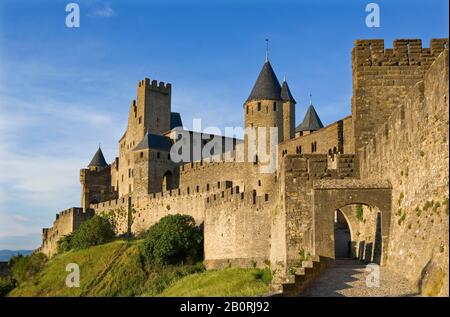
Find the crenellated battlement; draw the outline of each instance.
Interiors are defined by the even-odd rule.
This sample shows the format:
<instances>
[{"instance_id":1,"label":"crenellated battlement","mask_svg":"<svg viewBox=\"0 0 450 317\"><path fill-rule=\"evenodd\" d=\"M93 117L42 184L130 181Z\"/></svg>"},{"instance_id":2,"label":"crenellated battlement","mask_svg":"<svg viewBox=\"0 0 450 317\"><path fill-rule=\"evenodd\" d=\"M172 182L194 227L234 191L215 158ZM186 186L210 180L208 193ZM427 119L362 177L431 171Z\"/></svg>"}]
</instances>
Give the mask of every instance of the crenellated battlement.
<instances>
[{"instance_id":1,"label":"crenellated battlement","mask_svg":"<svg viewBox=\"0 0 450 317\"><path fill-rule=\"evenodd\" d=\"M51 256L56 253L57 245L58 240L62 237L72 232L78 228L80 224L90 218L94 215L94 211L90 209L84 211L83 208L74 207L62 211L56 214L55 220L54 220L51 228L43 228L42 233L43 244L42 245L41 252Z\"/></svg>"},{"instance_id":2,"label":"crenellated battlement","mask_svg":"<svg viewBox=\"0 0 450 317\"><path fill-rule=\"evenodd\" d=\"M167 191L138 196L126 195L119 198L89 205L91 208L97 211L101 211L126 207L128 202L128 198L131 197L133 202L138 204L143 201L150 203L167 200L189 197L196 198L202 196L206 193L210 193L219 191L222 189L227 189L232 187L233 185L232 181L217 181L219 182L194 186L183 186L179 188L173 189Z\"/></svg>"},{"instance_id":3,"label":"crenellated battlement","mask_svg":"<svg viewBox=\"0 0 450 317\"><path fill-rule=\"evenodd\" d=\"M168 94L171 92L171 84L169 83L165 83L162 81L158 82L157 80L151 80L148 78L144 78L143 80L139 81L138 86L139 88L146 87L144 88L149 89L152 91Z\"/></svg>"},{"instance_id":4,"label":"crenellated battlement","mask_svg":"<svg viewBox=\"0 0 450 317\"><path fill-rule=\"evenodd\" d=\"M242 206L259 209L262 208L274 199L267 193L263 195L257 196L255 191L244 192L240 192L239 186L235 186L221 191L215 194L208 196L205 200L205 208L212 208L224 205L225 204L231 204L235 207L244 207Z\"/></svg>"},{"instance_id":5,"label":"crenellated battlement","mask_svg":"<svg viewBox=\"0 0 450 317\"><path fill-rule=\"evenodd\" d=\"M355 167L355 158L353 154L336 154L332 155L322 154L290 154L283 157L282 171L291 175L294 175L296 179L302 179L306 181L325 178L341 178L357 177L357 170Z\"/></svg>"},{"instance_id":6,"label":"crenellated battlement","mask_svg":"<svg viewBox=\"0 0 450 317\"><path fill-rule=\"evenodd\" d=\"M59 220L60 218L72 216L77 216L83 213L83 208L73 207L68 209L67 209L60 212L56 214L56 218L55 221Z\"/></svg>"},{"instance_id":7,"label":"crenellated battlement","mask_svg":"<svg viewBox=\"0 0 450 317\"><path fill-rule=\"evenodd\" d=\"M448 48L448 39L431 39L429 48L422 48L422 39L398 39L393 42L393 48L385 48L384 40L378 39L371 40L359 40L355 41L355 45L353 51L353 59L357 66L367 66L371 67L384 66L429 66L444 49Z\"/></svg>"},{"instance_id":8,"label":"crenellated battlement","mask_svg":"<svg viewBox=\"0 0 450 317\"><path fill-rule=\"evenodd\" d=\"M180 174L186 174L198 172L198 171L210 168L215 168L220 167L226 165L231 165L237 167L241 166L246 163L244 162L240 162L220 160L215 161L212 159L207 158L207 159L196 161L182 165L180 168Z\"/></svg>"}]
</instances>

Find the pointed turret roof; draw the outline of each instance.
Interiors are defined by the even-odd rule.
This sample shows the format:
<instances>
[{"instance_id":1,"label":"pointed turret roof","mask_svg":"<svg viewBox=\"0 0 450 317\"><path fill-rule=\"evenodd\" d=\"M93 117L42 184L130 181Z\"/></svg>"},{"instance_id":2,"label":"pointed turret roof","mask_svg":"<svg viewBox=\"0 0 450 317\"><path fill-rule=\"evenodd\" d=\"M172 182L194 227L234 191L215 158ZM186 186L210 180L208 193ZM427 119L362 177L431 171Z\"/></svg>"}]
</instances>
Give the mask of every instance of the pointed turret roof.
<instances>
[{"instance_id":1,"label":"pointed turret roof","mask_svg":"<svg viewBox=\"0 0 450 317\"><path fill-rule=\"evenodd\" d=\"M296 103L296 102L291 93L288 85L286 80L284 80L282 85L281 92L281 99L284 101L290 101L294 103Z\"/></svg>"},{"instance_id":2,"label":"pointed turret roof","mask_svg":"<svg viewBox=\"0 0 450 317\"><path fill-rule=\"evenodd\" d=\"M310 105L305 116L303 121L295 130L295 132L306 131L315 131L320 129L324 127L313 105L311 103Z\"/></svg>"},{"instance_id":3,"label":"pointed turret roof","mask_svg":"<svg viewBox=\"0 0 450 317\"><path fill-rule=\"evenodd\" d=\"M247 102L254 100L281 100L281 87L272 67L269 61L267 59L264 65L247 100Z\"/></svg>"},{"instance_id":4,"label":"pointed turret roof","mask_svg":"<svg viewBox=\"0 0 450 317\"><path fill-rule=\"evenodd\" d=\"M88 166L89 167L93 166L96 167L105 167L108 165L106 161L102 152L101 148L99 147Z\"/></svg>"}]
</instances>

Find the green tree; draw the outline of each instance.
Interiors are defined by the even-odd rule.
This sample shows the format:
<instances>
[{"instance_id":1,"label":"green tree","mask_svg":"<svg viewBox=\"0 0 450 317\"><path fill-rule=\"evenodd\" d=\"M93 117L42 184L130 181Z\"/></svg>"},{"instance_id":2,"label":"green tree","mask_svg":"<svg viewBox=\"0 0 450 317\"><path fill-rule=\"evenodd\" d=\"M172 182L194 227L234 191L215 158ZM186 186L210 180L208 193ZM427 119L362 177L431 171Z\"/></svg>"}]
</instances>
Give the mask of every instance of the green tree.
<instances>
[{"instance_id":1,"label":"green tree","mask_svg":"<svg viewBox=\"0 0 450 317\"><path fill-rule=\"evenodd\" d=\"M150 227L146 235L143 247L143 254L151 263L156 265L179 264L187 262L194 262L203 258L203 233L201 228L196 226L194 218L187 215L175 214L177 215L169 215L161 218L159 222Z\"/></svg>"},{"instance_id":2,"label":"green tree","mask_svg":"<svg viewBox=\"0 0 450 317\"><path fill-rule=\"evenodd\" d=\"M12 278L19 284L24 282L28 280L41 271L47 261L47 257L41 253L35 253L28 256L18 255L11 258L8 263L10 270Z\"/></svg>"},{"instance_id":3,"label":"green tree","mask_svg":"<svg viewBox=\"0 0 450 317\"><path fill-rule=\"evenodd\" d=\"M15 282L11 277L7 276L8 277L0 277L0 297L5 297L11 290L15 288Z\"/></svg>"},{"instance_id":4,"label":"green tree","mask_svg":"<svg viewBox=\"0 0 450 317\"><path fill-rule=\"evenodd\" d=\"M61 253L69 251L72 247L71 242L73 237L73 233L71 233L60 238L57 242L57 253Z\"/></svg>"},{"instance_id":5,"label":"green tree","mask_svg":"<svg viewBox=\"0 0 450 317\"><path fill-rule=\"evenodd\" d=\"M103 244L109 242L114 239L115 235L114 227L110 220L107 219L107 218L96 215L90 219L81 224L79 228L72 233L72 234L60 243L62 251L70 249L81 249L96 245Z\"/></svg>"}]
</instances>

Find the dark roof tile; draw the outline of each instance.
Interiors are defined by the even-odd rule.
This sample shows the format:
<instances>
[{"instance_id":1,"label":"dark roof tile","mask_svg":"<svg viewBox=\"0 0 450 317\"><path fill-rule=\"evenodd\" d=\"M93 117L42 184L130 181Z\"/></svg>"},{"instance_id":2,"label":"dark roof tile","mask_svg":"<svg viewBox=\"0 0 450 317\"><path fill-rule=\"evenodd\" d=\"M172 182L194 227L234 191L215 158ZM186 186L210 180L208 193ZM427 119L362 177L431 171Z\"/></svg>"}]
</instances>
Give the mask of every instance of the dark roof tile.
<instances>
[{"instance_id":1,"label":"dark roof tile","mask_svg":"<svg viewBox=\"0 0 450 317\"><path fill-rule=\"evenodd\" d=\"M105 167L108 165L105 159L100 147L99 148L93 157L91 161L88 166L89 167L93 166L96 167Z\"/></svg>"},{"instance_id":2,"label":"dark roof tile","mask_svg":"<svg viewBox=\"0 0 450 317\"><path fill-rule=\"evenodd\" d=\"M165 151L169 152L171 148L172 144L172 143L171 139L165 136L154 134L149 133L147 132L143 139L140 142L133 150L150 149L156 149Z\"/></svg>"},{"instance_id":3,"label":"dark roof tile","mask_svg":"<svg viewBox=\"0 0 450 317\"><path fill-rule=\"evenodd\" d=\"M281 90L281 99L284 101L290 101L294 103L296 103L296 102L291 93L288 85L286 81L283 81L282 87Z\"/></svg>"},{"instance_id":4,"label":"dark roof tile","mask_svg":"<svg viewBox=\"0 0 450 317\"><path fill-rule=\"evenodd\" d=\"M311 104L308 109L303 121L295 130L295 132L306 131L315 131L320 129L324 127L316 111L315 110L313 105Z\"/></svg>"},{"instance_id":5,"label":"dark roof tile","mask_svg":"<svg viewBox=\"0 0 450 317\"><path fill-rule=\"evenodd\" d=\"M281 100L281 88L278 80L269 61L267 61L264 65L248 98L247 102L255 100Z\"/></svg>"}]
</instances>

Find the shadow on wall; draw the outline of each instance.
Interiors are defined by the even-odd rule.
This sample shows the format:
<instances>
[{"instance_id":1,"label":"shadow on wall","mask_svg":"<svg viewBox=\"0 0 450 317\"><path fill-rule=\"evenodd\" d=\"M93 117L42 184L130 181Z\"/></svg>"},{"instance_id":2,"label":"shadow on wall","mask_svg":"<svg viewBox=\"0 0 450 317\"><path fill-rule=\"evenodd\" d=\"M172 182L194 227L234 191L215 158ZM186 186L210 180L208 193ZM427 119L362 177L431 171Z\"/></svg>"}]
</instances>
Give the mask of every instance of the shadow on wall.
<instances>
[{"instance_id":1,"label":"shadow on wall","mask_svg":"<svg viewBox=\"0 0 450 317\"><path fill-rule=\"evenodd\" d=\"M382 247L381 228L381 213L378 212L376 216L375 242L359 241L358 246L357 257L358 259L367 263L372 263L381 264ZM352 242L355 244L357 242Z\"/></svg>"},{"instance_id":2,"label":"shadow on wall","mask_svg":"<svg viewBox=\"0 0 450 317\"><path fill-rule=\"evenodd\" d=\"M335 248L335 258L352 258L352 251L351 253L352 246L351 235L349 225L343 214L340 210L336 210L335 213L334 226Z\"/></svg>"}]
</instances>

